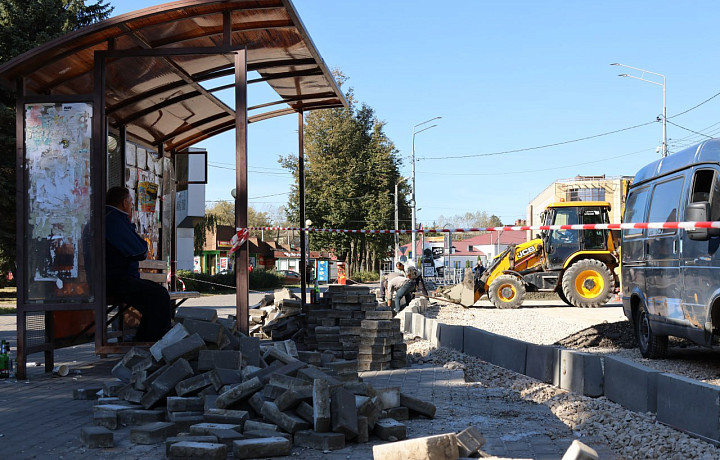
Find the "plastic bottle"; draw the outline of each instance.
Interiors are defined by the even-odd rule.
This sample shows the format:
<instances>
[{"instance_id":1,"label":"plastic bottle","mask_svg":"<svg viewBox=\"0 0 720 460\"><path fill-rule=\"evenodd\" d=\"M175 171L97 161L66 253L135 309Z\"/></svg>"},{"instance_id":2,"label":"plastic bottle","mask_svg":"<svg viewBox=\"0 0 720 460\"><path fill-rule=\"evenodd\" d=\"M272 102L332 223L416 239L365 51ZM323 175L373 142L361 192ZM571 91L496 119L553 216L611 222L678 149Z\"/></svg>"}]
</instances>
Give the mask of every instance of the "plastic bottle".
<instances>
[{"instance_id":1,"label":"plastic bottle","mask_svg":"<svg viewBox=\"0 0 720 460\"><path fill-rule=\"evenodd\" d=\"M7 351L7 344L4 339L0 345L0 378L4 379L5 378L9 378L10 372L10 368L9 357Z\"/></svg>"}]
</instances>

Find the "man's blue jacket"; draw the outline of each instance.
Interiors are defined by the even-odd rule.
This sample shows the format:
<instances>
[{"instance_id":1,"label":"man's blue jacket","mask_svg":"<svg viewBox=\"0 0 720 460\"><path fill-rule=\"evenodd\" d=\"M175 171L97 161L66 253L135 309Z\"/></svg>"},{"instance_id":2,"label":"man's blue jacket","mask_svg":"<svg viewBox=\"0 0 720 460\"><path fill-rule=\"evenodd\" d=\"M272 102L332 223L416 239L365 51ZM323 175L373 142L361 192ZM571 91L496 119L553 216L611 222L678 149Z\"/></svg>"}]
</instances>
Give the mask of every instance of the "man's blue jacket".
<instances>
[{"instance_id":1,"label":"man's blue jacket","mask_svg":"<svg viewBox=\"0 0 720 460\"><path fill-rule=\"evenodd\" d=\"M137 233L134 225L130 221L127 214L117 208L107 205L106 210L106 278L113 279L129 276L139 278L138 261L146 259L148 250L147 243Z\"/></svg>"}]
</instances>

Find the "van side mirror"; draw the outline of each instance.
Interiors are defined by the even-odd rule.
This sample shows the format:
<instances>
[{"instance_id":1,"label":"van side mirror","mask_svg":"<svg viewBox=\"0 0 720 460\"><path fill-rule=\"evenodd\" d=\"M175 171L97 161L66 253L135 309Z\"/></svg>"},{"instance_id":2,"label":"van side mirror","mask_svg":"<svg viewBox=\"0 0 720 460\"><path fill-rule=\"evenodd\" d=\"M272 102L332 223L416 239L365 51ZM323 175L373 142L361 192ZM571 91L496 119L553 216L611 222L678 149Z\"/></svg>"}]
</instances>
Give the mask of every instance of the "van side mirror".
<instances>
[{"instance_id":1,"label":"van side mirror","mask_svg":"<svg viewBox=\"0 0 720 460\"><path fill-rule=\"evenodd\" d=\"M710 204L706 201L687 204L685 215L685 220L693 222L707 221L710 210ZM707 228L697 228L693 230L687 230L688 237L692 240L703 241L708 240L710 236Z\"/></svg>"}]
</instances>

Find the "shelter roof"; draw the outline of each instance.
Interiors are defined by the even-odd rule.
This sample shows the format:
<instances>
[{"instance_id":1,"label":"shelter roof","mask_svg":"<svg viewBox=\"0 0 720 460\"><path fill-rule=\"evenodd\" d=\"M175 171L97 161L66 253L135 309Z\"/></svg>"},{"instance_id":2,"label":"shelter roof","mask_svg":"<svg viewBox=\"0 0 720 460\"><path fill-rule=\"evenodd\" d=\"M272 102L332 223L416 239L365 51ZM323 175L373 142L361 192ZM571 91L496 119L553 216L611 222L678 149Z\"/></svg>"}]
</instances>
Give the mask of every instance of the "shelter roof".
<instances>
[{"instance_id":1,"label":"shelter roof","mask_svg":"<svg viewBox=\"0 0 720 460\"><path fill-rule=\"evenodd\" d=\"M248 121L252 122L300 111L347 106L344 96L306 31L290 0L181 0L117 16L59 37L0 66L0 80L11 88L21 79L26 95L91 95L94 87L95 51L107 52L105 79L106 114L111 127L125 126L129 138L154 146L163 145L166 151L181 150L209 137L235 127L235 110L217 97L219 92L234 88L234 51L244 46L247 50L248 84L268 83L278 98L248 108ZM181 49L196 49L192 54L172 54ZM158 50L168 55L149 56Z\"/></svg>"}]
</instances>

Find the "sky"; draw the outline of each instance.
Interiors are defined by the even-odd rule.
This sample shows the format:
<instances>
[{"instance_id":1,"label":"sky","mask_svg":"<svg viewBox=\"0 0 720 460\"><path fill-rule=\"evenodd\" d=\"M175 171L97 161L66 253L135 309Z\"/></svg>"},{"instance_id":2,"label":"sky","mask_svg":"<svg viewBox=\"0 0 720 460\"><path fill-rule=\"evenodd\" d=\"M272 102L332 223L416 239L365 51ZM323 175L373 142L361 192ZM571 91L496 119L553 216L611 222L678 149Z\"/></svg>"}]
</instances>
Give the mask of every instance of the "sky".
<instances>
[{"instance_id":1,"label":"sky","mask_svg":"<svg viewBox=\"0 0 720 460\"><path fill-rule=\"evenodd\" d=\"M426 228L439 219L481 210L498 216L506 225L526 217L526 205L554 181L584 175L615 177L635 174L642 166L661 157L656 150L662 143L663 77L609 65L617 63L665 75L668 147L671 154L720 133L720 60L716 57L720 36L717 18L720 6L716 1L613 1L594 2L458 0L450 3L425 0L292 0L306 29L329 68L342 70L359 101L372 107L402 157L402 175L411 177L413 127L427 120L442 117L414 129L437 125L415 135L417 218ZM298 155L297 116L287 116L251 124L248 132L249 202L255 209L270 212L286 203L292 177L277 162L279 156ZM234 183L234 132L228 132L196 145L208 149L210 164L206 200L229 200ZM163 3L144 0L111 0L116 15ZM250 88L249 105L269 98L265 89ZM620 73L656 82L620 77Z\"/></svg>"}]
</instances>

